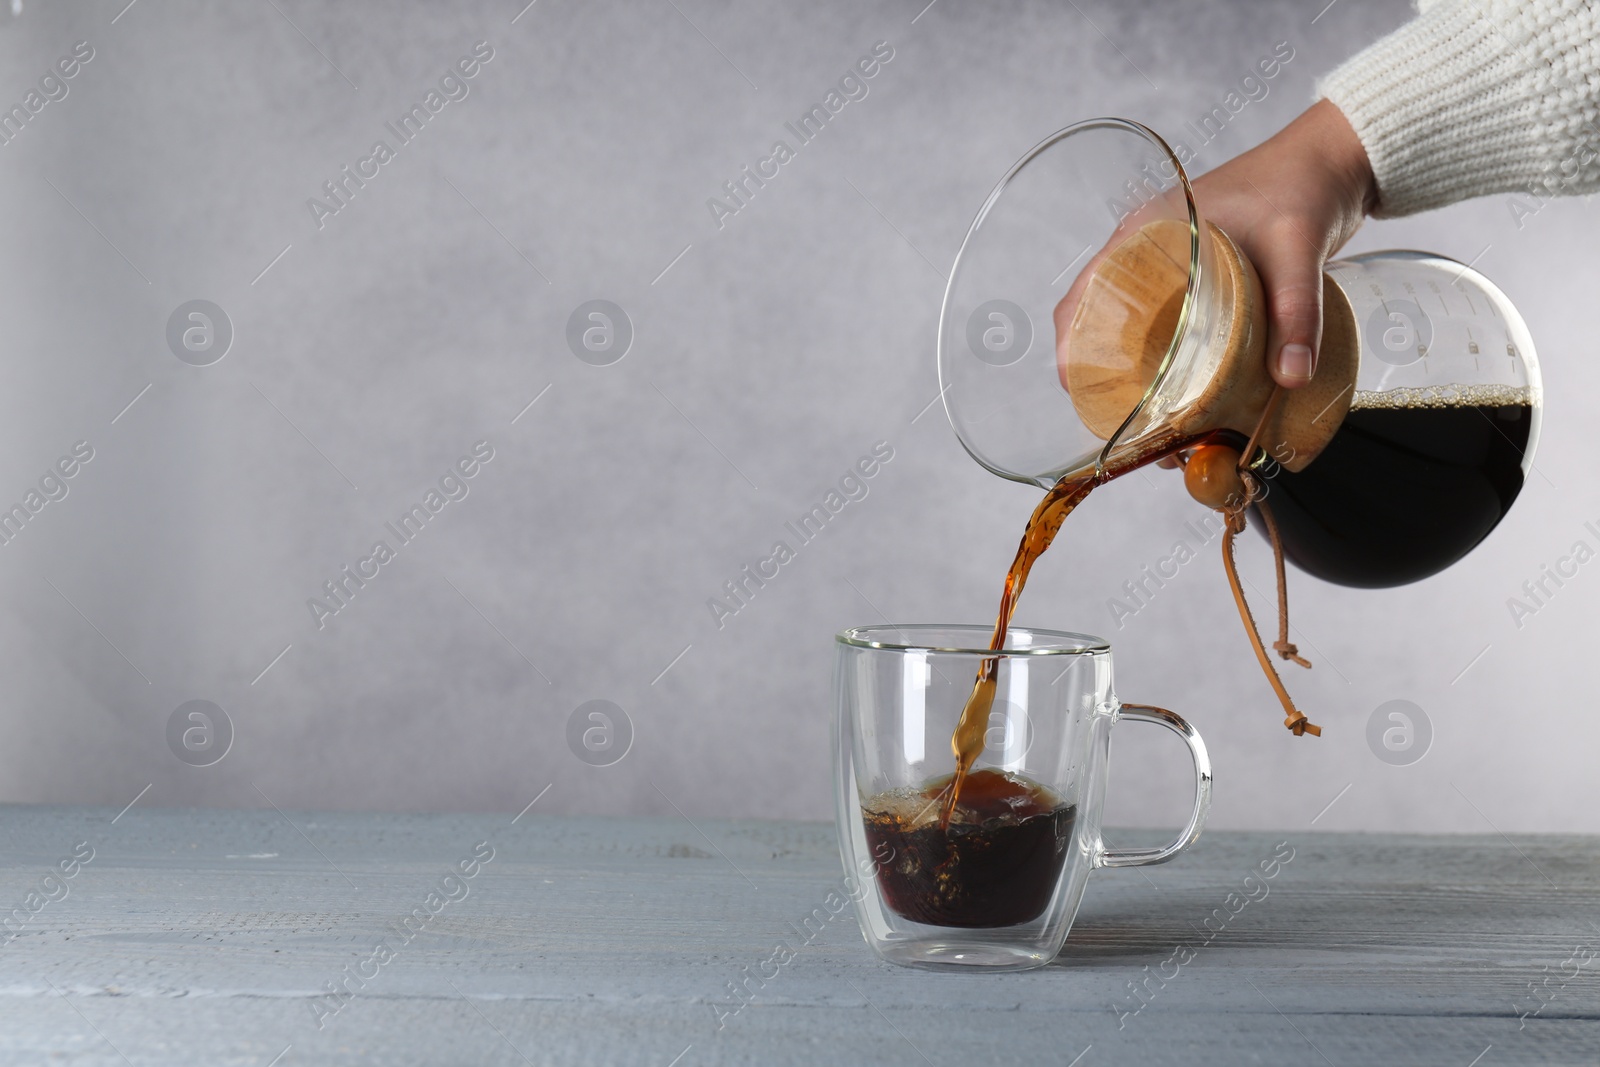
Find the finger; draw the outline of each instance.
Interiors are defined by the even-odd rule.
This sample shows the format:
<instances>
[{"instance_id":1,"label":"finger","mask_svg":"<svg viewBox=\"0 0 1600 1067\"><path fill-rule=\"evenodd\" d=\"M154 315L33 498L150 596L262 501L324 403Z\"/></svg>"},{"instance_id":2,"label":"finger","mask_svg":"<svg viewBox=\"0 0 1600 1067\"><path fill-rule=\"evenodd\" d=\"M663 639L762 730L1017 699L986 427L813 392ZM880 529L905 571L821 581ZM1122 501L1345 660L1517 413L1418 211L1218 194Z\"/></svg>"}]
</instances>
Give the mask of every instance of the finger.
<instances>
[{"instance_id":1,"label":"finger","mask_svg":"<svg viewBox=\"0 0 1600 1067\"><path fill-rule=\"evenodd\" d=\"M1315 370L1322 330L1322 255L1300 234L1287 227L1251 249L1251 257L1260 275L1268 304L1267 356L1269 369L1275 381L1288 388L1301 387L1309 382Z\"/></svg>"}]
</instances>

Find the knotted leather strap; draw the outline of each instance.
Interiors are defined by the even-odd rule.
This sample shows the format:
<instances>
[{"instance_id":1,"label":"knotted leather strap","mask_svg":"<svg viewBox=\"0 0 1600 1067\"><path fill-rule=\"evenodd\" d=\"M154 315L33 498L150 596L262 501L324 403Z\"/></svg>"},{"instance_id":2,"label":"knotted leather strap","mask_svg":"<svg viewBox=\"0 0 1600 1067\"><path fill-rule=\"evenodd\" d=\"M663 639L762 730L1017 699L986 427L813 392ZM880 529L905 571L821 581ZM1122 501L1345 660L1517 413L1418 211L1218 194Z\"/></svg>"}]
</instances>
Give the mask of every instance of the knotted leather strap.
<instances>
[{"instance_id":1,"label":"knotted leather strap","mask_svg":"<svg viewBox=\"0 0 1600 1067\"><path fill-rule=\"evenodd\" d=\"M1262 668L1286 712L1285 726L1298 737L1308 733L1320 737L1321 729L1309 721L1296 706L1269 657L1246 599L1235 561L1234 539L1247 525L1246 512L1254 504L1264 521L1273 552L1276 572L1279 624L1278 639L1273 648L1283 658L1308 669L1312 666L1289 640L1286 574L1282 542L1259 478L1250 468L1261 434L1278 406L1283 390L1279 385L1274 391L1239 461L1239 476L1245 489L1244 498L1231 501L1223 509L1225 528L1222 541L1223 560L1230 587L1248 636Z\"/></svg>"}]
</instances>

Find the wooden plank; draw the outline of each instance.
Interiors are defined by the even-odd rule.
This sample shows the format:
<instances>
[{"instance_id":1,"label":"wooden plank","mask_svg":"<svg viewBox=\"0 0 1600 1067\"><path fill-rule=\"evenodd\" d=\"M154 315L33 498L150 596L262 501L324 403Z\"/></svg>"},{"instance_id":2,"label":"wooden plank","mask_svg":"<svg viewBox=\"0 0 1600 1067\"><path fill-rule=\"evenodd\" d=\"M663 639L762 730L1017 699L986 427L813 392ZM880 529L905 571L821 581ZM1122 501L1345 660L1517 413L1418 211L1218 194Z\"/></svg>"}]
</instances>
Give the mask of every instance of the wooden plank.
<instances>
[{"instance_id":1,"label":"wooden plank","mask_svg":"<svg viewBox=\"0 0 1600 1067\"><path fill-rule=\"evenodd\" d=\"M912 972L876 962L848 914L795 931L841 880L832 827L823 824L522 817L340 814L134 809L112 823L113 810L5 807L0 908L16 908L0 958L0 1063L271 1063L345 1063L671 1064L751 1063L1014 1064L1195 1063L1439 1064L1594 1063L1600 1056L1600 960L1573 964L1575 950L1600 951L1600 839L1570 836L1477 837L1216 833L1166 867L1097 872L1067 948L1054 966L1025 974L970 976ZM1296 851L1261 898L1229 913L1228 895L1284 840ZM799 951L747 1004L728 993L784 938ZM433 891L455 896L408 937L394 926ZM62 882L43 880L83 842L94 857ZM494 855L467 879L455 867L483 841ZM327 997L349 968L366 970L346 1002ZM373 962L377 942L390 943L393 959Z\"/></svg>"}]
</instances>

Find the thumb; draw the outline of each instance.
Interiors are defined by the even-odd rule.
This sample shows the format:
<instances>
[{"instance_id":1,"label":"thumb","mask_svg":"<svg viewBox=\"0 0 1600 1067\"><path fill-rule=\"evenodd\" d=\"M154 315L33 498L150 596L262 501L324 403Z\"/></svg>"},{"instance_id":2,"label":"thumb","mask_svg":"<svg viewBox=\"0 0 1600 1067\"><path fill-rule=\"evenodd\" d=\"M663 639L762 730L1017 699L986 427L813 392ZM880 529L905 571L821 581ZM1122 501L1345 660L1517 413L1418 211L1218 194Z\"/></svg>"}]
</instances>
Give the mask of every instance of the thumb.
<instances>
[{"instance_id":1,"label":"thumb","mask_svg":"<svg viewBox=\"0 0 1600 1067\"><path fill-rule=\"evenodd\" d=\"M1323 256L1296 232L1273 239L1254 259L1267 298L1268 322L1266 353L1270 373L1277 383L1288 388L1297 388L1309 382L1315 370L1322 331Z\"/></svg>"}]
</instances>

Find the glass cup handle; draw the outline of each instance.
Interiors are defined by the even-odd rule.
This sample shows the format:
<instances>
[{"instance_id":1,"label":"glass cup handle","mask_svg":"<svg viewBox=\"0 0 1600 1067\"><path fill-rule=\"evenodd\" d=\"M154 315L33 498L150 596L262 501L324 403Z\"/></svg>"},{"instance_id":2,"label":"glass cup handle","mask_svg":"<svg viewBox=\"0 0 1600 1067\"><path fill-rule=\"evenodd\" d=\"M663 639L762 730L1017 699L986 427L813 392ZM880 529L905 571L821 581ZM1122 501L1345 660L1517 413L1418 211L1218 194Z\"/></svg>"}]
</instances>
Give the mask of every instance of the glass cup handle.
<instances>
[{"instance_id":1,"label":"glass cup handle","mask_svg":"<svg viewBox=\"0 0 1600 1067\"><path fill-rule=\"evenodd\" d=\"M1208 754L1201 736L1178 714L1158 707L1135 704L1121 704L1118 716L1159 724L1177 734L1187 745L1193 760L1196 778L1194 806L1186 827L1174 841L1161 848L1111 849L1100 846L1097 867L1126 867L1161 863L1171 859L1198 839L1209 810L1212 776Z\"/></svg>"}]
</instances>

